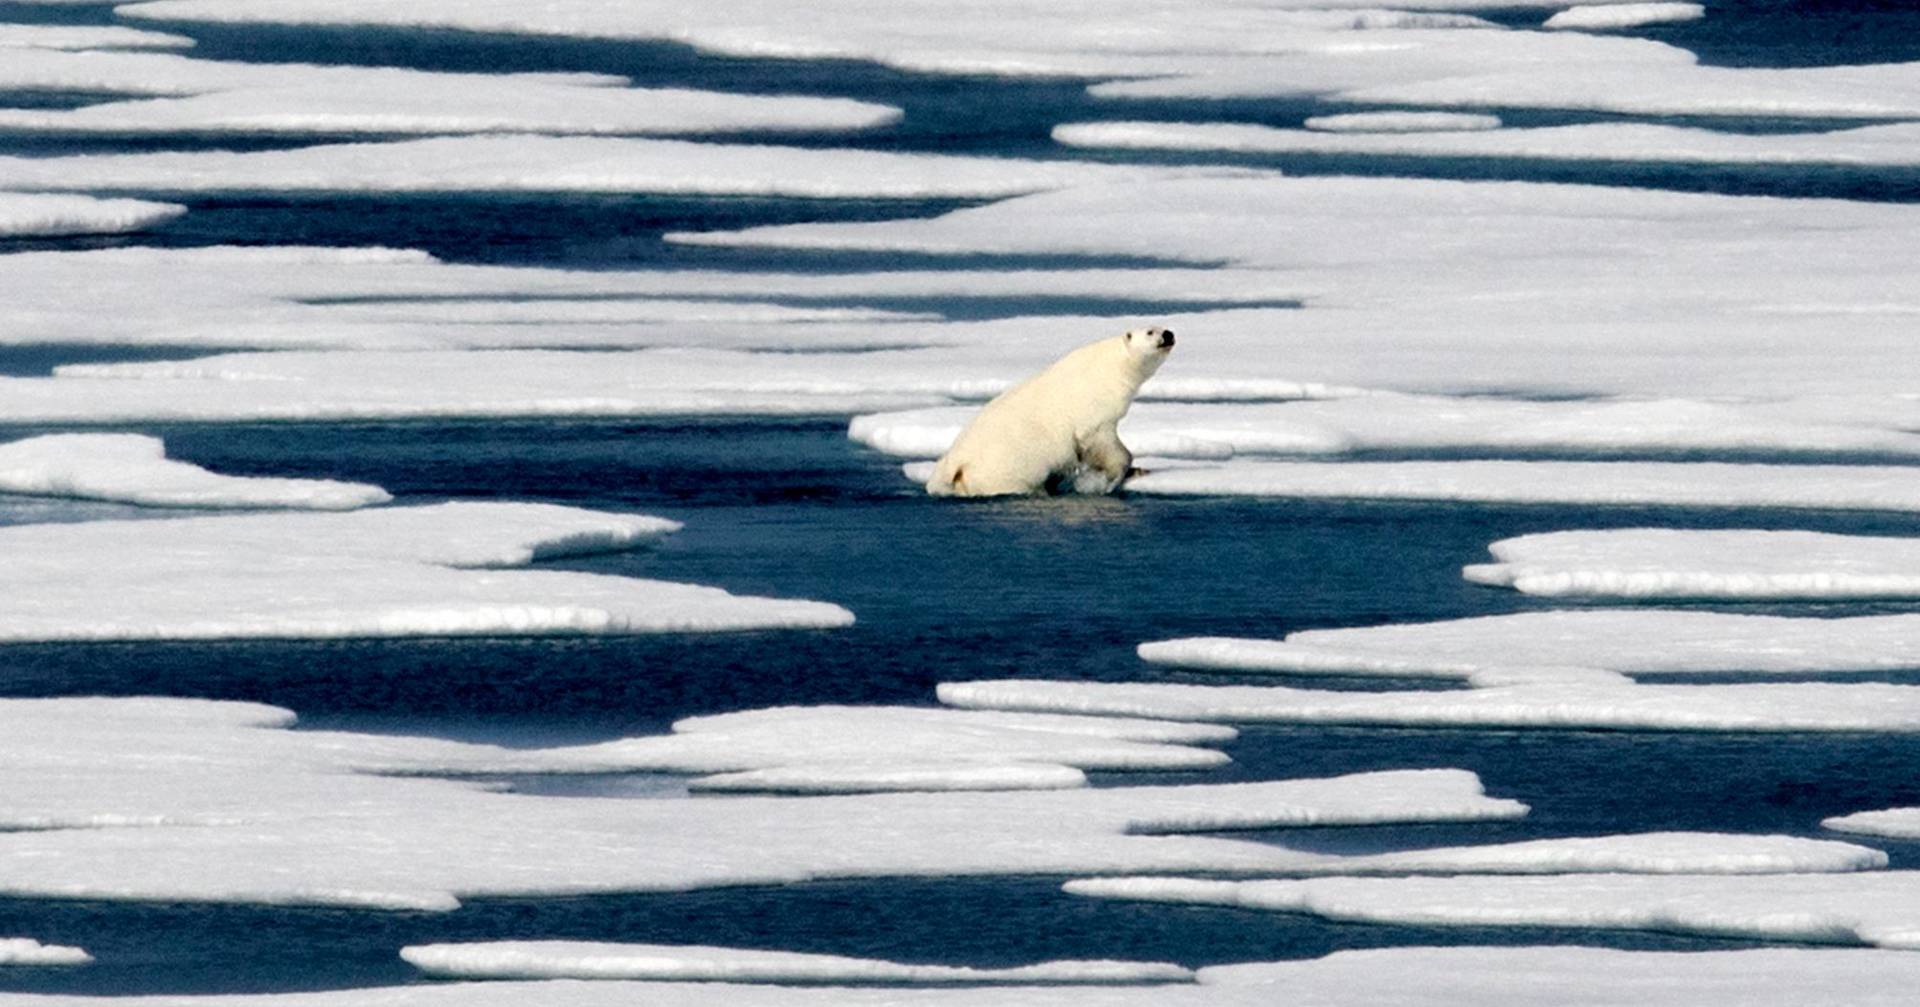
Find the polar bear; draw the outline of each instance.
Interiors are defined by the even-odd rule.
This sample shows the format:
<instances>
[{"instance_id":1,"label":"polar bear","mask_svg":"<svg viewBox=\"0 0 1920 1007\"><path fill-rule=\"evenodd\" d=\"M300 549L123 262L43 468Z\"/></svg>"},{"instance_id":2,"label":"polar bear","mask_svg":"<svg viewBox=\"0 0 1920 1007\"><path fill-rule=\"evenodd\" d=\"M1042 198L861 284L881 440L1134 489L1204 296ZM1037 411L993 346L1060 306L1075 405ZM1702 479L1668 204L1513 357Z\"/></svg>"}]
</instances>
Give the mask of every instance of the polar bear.
<instances>
[{"instance_id":1,"label":"polar bear","mask_svg":"<svg viewBox=\"0 0 1920 1007\"><path fill-rule=\"evenodd\" d=\"M1133 473L1131 452L1119 441L1116 426L1127 412L1138 389L1162 364L1176 342L1172 330L1155 327L1134 330L1077 348L1038 374L994 398L977 414L938 463L925 489L932 495L982 496L1030 494L1059 489L1069 483L1076 493L1107 493Z\"/></svg>"}]
</instances>

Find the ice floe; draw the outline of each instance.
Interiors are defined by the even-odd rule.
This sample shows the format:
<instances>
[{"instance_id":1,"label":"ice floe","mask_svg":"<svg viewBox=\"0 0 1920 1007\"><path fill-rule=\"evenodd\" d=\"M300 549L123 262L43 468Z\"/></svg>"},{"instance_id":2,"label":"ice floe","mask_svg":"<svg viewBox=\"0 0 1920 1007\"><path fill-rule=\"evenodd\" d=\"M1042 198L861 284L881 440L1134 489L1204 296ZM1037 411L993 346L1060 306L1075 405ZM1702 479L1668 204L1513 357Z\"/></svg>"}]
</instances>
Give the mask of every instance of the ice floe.
<instances>
[{"instance_id":1,"label":"ice floe","mask_svg":"<svg viewBox=\"0 0 1920 1007\"><path fill-rule=\"evenodd\" d=\"M1684 2L1648 2L1644 3L1585 4L1568 8L1549 17L1541 26L1550 29L1607 30L1686 22L1703 18L1706 12L1703 4Z\"/></svg>"},{"instance_id":2,"label":"ice floe","mask_svg":"<svg viewBox=\"0 0 1920 1007\"><path fill-rule=\"evenodd\" d=\"M1309 117L1302 124L1309 130L1340 133L1386 133L1435 132L1498 129L1502 121L1494 115L1444 112L1359 112ZM1060 131L1075 127L1058 127L1054 135L1061 142L1074 142Z\"/></svg>"},{"instance_id":3,"label":"ice floe","mask_svg":"<svg viewBox=\"0 0 1920 1007\"><path fill-rule=\"evenodd\" d=\"M1740 405L1680 400L1624 401L1521 401L1484 398L1371 394L1302 402L1210 404L1142 404L1130 412L1121 429L1137 454L1220 459L1237 453L1324 455L1371 451L1552 452L1586 454L1701 451L1920 456L1920 434L1860 417L1857 423L1823 422L1764 404ZM944 409L856 417L848 429L852 439L892 454L915 457L941 455L971 415L970 409Z\"/></svg>"},{"instance_id":4,"label":"ice floe","mask_svg":"<svg viewBox=\"0 0 1920 1007\"><path fill-rule=\"evenodd\" d=\"M1823 827L1841 832L1892 839L1911 840L1920 839L1920 808L1890 808L1828 818L1822 822Z\"/></svg>"},{"instance_id":5,"label":"ice floe","mask_svg":"<svg viewBox=\"0 0 1920 1007\"><path fill-rule=\"evenodd\" d=\"M1857 536L1798 531L1624 529L1549 533L1502 540L1489 547L1497 562L1466 567L1464 575L1473 582L1507 587L1533 595L1647 598L1920 598L1920 538Z\"/></svg>"},{"instance_id":6,"label":"ice floe","mask_svg":"<svg viewBox=\"0 0 1920 1007\"><path fill-rule=\"evenodd\" d=\"M70 434L50 435L0 443L0 492L121 502L145 506L204 508L279 508L325 510L347 510L390 501L390 494L376 486L327 480L224 476L195 465L166 458L164 445L158 438L132 434Z\"/></svg>"},{"instance_id":7,"label":"ice floe","mask_svg":"<svg viewBox=\"0 0 1920 1007\"><path fill-rule=\"evenodd\" d=\"M195 43L192 38L174 34L139 30L121 26L10 24L0 24L0 49L98 50L103 49L180 49L192 47Z\"/></svg>"},{"instance_id":8,"label":"ice floe","mask_svg":"<svg viewBox=\"0 0 1920 1007\"><path fill-rule=\"evenodd\" d=\"M30 938L0 938L0 966L68 966L89 964L94 960L92 955L78 947L45 944Z\"/></svg>"},{"instance_id":9,"label":"ice floe","mask_svg":"<svg viewBox=\"0 0 1920 1007\"><path fill-rule=\"evenodd\" d=\"M0 192L0 239L137 232L174 219L185 213L187 208L179 205L132 199L102 199L77 195Z\"/></svg>"},{"instance_id":10,"label":"ice floe","mask_svg":"<svg viewBox=\"0 0 1920 1007\"><path fill-rule=\"evenodd\" d=\"M1205 637L1148 642L1137 648L1142 659L1175 667L1278 674L1430 677L1492 683L1540 668L1595 668L1627 674L1749 673L1802 674L1920 669L1920 615L1808 618L1655 609L1542 611L1456 620L1296 632L1281 640Z\"/></svg>"},{"instance_id":11,"label":"ice floe","mask_svg":"<svg viewBox=\"0 0 1920 1007\"><path fill-rule=\"evenodd\" d=\"M0 891L23 897L349 905L367 908L447 910L467 896L685 890L713 886L861 877L1184 872L1265 873L1305 856L1269 844L1171 833L1210 829L1512 819L1525 806L1486 796L1473 774L1439 769L1259 783L1020 792L618 800L520 795L462 783L378 772L401 761L468 760L485 747L432 739L287 730L290 714L257 705L162 699L56 699L0 701L9 744L0 755L0 809Z\"/></svg>"},{"instance_id":12,"label":"ice floe","mask_svg":"<svg viewBox=\"0 0 1920 1007\"><path fill-rule=\"evenodd\" d=\"M623 193L826 198L932 199L1005 197L1078 184L1118 183L1178 174L1174 170L1072 162L593 136L459 136L380 143L323 144L290 150L158 152L0 159L0 187L25 191L389 193L452 192Z\"/></svg>"},{"instance_id":13,"label":"ice floe","mask_svg":"<svg viewBox=\"0 0 1920 1007\"><path fill-rule=\"evenodd\" d=\"M1055 961L1009 968L982 968L913 964L829 955L717 947L549 941L420 945L402 948L401 957L430 976L459 979L574 979L797 984L994 985L1042 984L1051 985L1192 983L1195 974L1181 966L1164 963L1108 961Z\"/></svg>"},{"instance_id":14,"label":"ice floe","mask_svg":"<svg viewBox=\"0 0 1920 1007\"><path fill-rule=\"evenodd\" d=\"M1847 843L1783 836L1669 832L1535 840L1495 845L1440 848L1331 858L1321 865L1305 865L1293 873L1353 875L1474 874L1503 875L1610 873L1633 874L1744 875L1832 873L1885 869L1889 857L1880 850ZM1111 878L1069 882L1065 889L1071 893L1101 897L1227 904L1246 896L1257 903L1261 882L1166 878Z\"/></svg>"},{"instance_id":15,"label":"ice floe","mask_svg":"<svg viewBox=\"0 0 1920 1007\"><path fill-rule=\"evenodd\" d=\"M1773 465L1727 463L1471 460L1443 462L1271 462L1237 461L1223 465L1155 471L1127 482L1129 492L1166 495L1195 495L1601 505L1657 505L1711 508L1807 508L1912 512L1920 509L1920 468L1895 466Z\"/></svg>"},{"instance_id":16,"label":"ice floe","mask_svg":"<svg viewBox=\"0 0 1920 1007\"><path fill-rule=\"evenodd\" d=\"M0 109L0 130L125 134L158 133L435 134L507 132L557 134L701 134L755 130L790 131L840 131L866 129L898 120L899 109L846 99L721 93L672 88L632 88L624 78L593 74L482 74L436 73L401 68L214 62L174 54L32 51L11 56L0 72L0 87L19 90L60 90L138 96L138 100L105 101L73 109Z\"/></svg>"},{"instance_id":17,"label":"ice floe","mask_svg":"<svg viewBox=\"0 0 1920 1007\"><path fill-rule=\"evenodd\" d=\"M503 569L554 556L631 547L678 527L665 519L529 504L454 503L348 512L197 517L169 521L163 531L142 520L23 526L0 530L8 564L0 573L0 640L98 640L676 632L846 625L852 614L827 603L737 596L713 587L564 571Z\"/></svg>"},{"instance_id":18,"label":"ice floe","mask_svg":"<svg viewBox=\"0 0 1920 1007\"><path fill-rule=\"evenodd\" d=\"M1868 407L1913 416L1920 391L1910 360L1910 300L1901 264L1920 256L1920 208L1837 201L1751 198L1602 187L1362 178L1302 178L1149 180L1122 186L1083 186L959 210L934 219L776 226L671 236L676 241L728 246L947 254L1116 255L1281 271L1306 308L1261 321L1233 319L1181 327L1181 355L1156 381L1199 374L1414 391L1550 392L1757 403L1803 401L1843 416ZM1848 333L1849 354L1827 352L1835 331Z\"/></svg>"},{"instance_id":19,"label":"ice floe","mask_svg":"<svg viewBox=\"0 0 1920 1007\"><path fill-rule=\"evenodd\" d=\"M1695 685L1639 685L1603 672L1574 669L1529 669L1483 687L1448 691L1333 691L1264 686L1226 686L1150 683L1092 683L1006 680L941 684L937 693L943 703L966 709L1106 715L1236 723L1330 724L1413 727L1776 732L1920 732L1920 687L1867 683L1782 683Z\"/></svg>"},{"instance_id":20,"label":"ice floe","mask_svg":"<svg viewBox=\"0 0 1920 1007\"><path fill-rule=\"evenodd\" d=\"M1900 871L1828 875L1793 874L1756 876L1587 874L1542 877L1342 878L1255 882L1206 888L1204 882L1141 882L1130 895L1310 914L1333 920L1426 926L1563 927L1646 930L1720 937L1819 943L1855 943L1901 950L1920 950L1920 873ZM1126 886L1106 887L1106 882L1084 882L1085 894L1128 894Z\"/></svg>"},{"instance_id":21,"label":"ice floe","mask_svg":"<svg viewBox=\"0 0 1920 1007\"><path fill-rule=\"evenodd\" d=\"M1325 132L1324 127L1299 130L1230 123L1102 122L1061 125L1053 130L1056 141L1069 146L1095 148L1222 151L1263 154L1336 154L1724 164L1794 164L1872 167L1909 167L1920 163L1920 126L1908 123L1795 133L1740 133L1652 123L1601 123L1531 128L1440 131L1394 130Z\"/></svg>"},{"instance_id":22,"label":"ice floe","mask_svg":"<svg viewBox=\"0 0 1920 1007\"><path fill-rule=\"evenodd\" d=\"M515 751L474 750L458 760L437 754L427 761L384 764L383 771L439 774L665 772L697 774L690 787L697 791L769 791L795 793L843 793L918 790L999 790L1077 787L1087 783L1083 770L1189 771L1216 768L1230 761L1222 752L1199 746L1230 741L1236 732L1216 726L1148 721L890 707L779 707L695 718L675 722L671 734L634 737L592 745Z\"/></svg>"}]
</instances>

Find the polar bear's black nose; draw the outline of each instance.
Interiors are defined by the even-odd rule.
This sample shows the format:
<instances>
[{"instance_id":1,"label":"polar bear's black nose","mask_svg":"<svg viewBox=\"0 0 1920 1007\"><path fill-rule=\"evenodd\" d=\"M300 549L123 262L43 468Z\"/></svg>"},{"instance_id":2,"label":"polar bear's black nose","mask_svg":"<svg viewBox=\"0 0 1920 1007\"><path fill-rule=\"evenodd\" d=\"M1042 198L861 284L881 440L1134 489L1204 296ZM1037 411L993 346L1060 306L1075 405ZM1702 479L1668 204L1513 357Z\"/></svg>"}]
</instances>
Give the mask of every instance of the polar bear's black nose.
<instances>
[{"instance_id":1,"label":"polar bear's black nose","mask_svg":"<svg viewBox=\"0 0 1920 1007\"><path fill-rule=\"evenodd\" d=\"M1171 348L1175 343L1175 335L1172 330L1162 329L1160 335L1158 344L1160 348Z\"/></svg>"}]
</instances>

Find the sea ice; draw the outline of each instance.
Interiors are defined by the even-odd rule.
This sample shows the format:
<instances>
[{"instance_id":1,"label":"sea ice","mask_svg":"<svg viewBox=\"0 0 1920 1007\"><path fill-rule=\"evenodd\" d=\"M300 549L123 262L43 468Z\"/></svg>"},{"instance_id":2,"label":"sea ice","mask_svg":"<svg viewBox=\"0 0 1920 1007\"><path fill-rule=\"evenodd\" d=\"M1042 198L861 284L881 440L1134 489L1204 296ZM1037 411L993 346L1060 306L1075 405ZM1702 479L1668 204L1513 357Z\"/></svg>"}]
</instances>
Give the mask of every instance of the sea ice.
<instances>
[{"instance_id":1,"label":"sea ice","mask_svg":"<svg viewBox=\"0 0 1920 1007\"><path fill-rule=\"evenodd\" d=\"M1467 728L1781 732L1920 732L1920 687L1867 683L1780 683L1708 685L1645 685L1591 671L1587 674L1517 675L1503 684L1454 691L1326 691L1264 686L1220 686L1156 683L1095 683L1013 680L943 683L937 693L944 704L969 709L1160 718L1233 723L1275 723Z\"/></svg>"},{"instance_id":2,"label":"sea ice","mask_svg":"<svg viewBox=\"0 0 1920 1007\"><path fill-rule=\"evenodd\" d=\"M1517 802L1486 797L1473 774L1443 769L1261 783L1013 792L617 800L521 795L455 781L390 774L399 764L469 761L504 750L434 739L286 730L292 716L269 707L193 700L86 698L0 701L0 723L11 742L0 754L0 891L23 897L346 905L388 909L447 910L467 896L685 890L719 885L774 884L824 878L1173 872L1272 873L1291 863L1326 858L1261 843L1171 833L1210 829L1512 819L1526 812Z\"/></svg>"},{"instance_id":3,"label":"sea ice","mask_svg":"<svg viewBox=\"0 0 1920 1007\"><path fill-rule=\"evenodd\" d=\"M1068 985L1189 983L1195 979L1191 970L1168 963L1108 961L1053 961L1011 968L981 968L912 964L828 955L716 947L550 941L420 945L402 948L401 957L431 977L459 979L574 979L733 983L944 985Z\"/></svg>"},{"instance_id":4,"label":"sea ice","mask_svg":"<svg viewBox=\"0 0 1920 1007\"><path fill-rule=\"evenodd\" d=\"M1391 133L1438 132L1499 129L1503 122L1494 115L1444 112L1359 112L1309 117L1303 123L1306 129L1337 133ZM1056 127L1054 135L1057 141L1073 143L1060 132L1074 127Z\"/></svg>"},{"instance_id":5,"label":"sea ice","mask_svg":"<svg viewBox=\"0 0 1920 1007\"><path fill-rule=\"evenodd\" d=\"M507 132L557 134L700 134L749 130L846 131L885 125L900 118L899 109L845 99L708 92L684 89L627 87L625 78L594 74L472 74L427 72L402 68L206 61L174 54L46 51L14 56L0 70L0 89L80 91L139 97L66 109L0 109L0 131L136 134L147 133L442 134Z\"/></svg>"},{"instance_id":6,"label":"sea ice","mask_svg":"<svg viewBox=\"0 0 1920 1007\"><path fill-rule=\"evenodd\" d=\"M663 519L531 504L452 503L328 514L310 513L185 518L168 522L116 521L21 526L0 530L0 546L9 560L0 573L0 640L100 640L675 632L846 625L853 616L838 606L818 602L737 596L712 587L564 571L503 569L554 556L628 548L679 527Z\"/></svg>"},{"instance_id":7,"label":"sea ice","mask_svg":"<svg viewBox=\"0 0 1920 1007\"><path fill-rule=\"evenodd\" d=\"M614 137L612 136L461 136L380 143L327 144L288 150L205 150L0 159L0 188L33 191L384 193L463 192L614 193L825 198L925 199L996 198L1079 184L1121 183L1195 173L1173 169L849 149L830 149Z\"/></svg>"},{"instance_id":8,"label":"sea ice","mask_svg":"<svg viewBox=\"0 0 1920 1007\"><path fill-rule=\"evenodd\" d=\"M1759 876L1587 874L1540 877L1337 878L1231 884L1208 890L1191 881L1141 884L1139 893L1152 893L1160 883L1166 895L1185 903L1207 902L1274 911L1304 913L1341 921L1427 926L1512 927L1516 926L1648 930L1719 937L1821 943L1855 943L1901 950L1920 950L1920 872L1872 872L1848 874L1792 874ZM1086 882L1082 891L1118 895L1126 889L1103 889L1104 882Z\"/></svg>"},{"instance_id":9,"label":"sea ice","mask_svg":"<svg viewBox=\"0 0 1920 1007\"><path fill-rule=\"evenodd\" d=\"M8 23L0 25L0 49L22 48L65 50L134 49L178 49L191 47L196 43L192 38L174 34L138 30L120 26L48 25Z\"/></svg>"},{"instance_id":10,"label":"sea ice","mask_svg":"<svg viewBox=\"0 0 1920 1007\"><path fill-rule=\"evenodd\" d=\"M1309 120L1309 129L1297 130L1233 123L1123 122L1073 123L1054 128L1055 141L1072 147L1165 150L1207 150L1271 154L1307 153L1589 161L1730 164L1790 164L1909 168L1920 163L1920 125L1905 123L1799 133L1743 133L1651 123L1604 123L1456 132L1401 130L1318 132Z\"/></svg>"},{"instance_id":11,"label":"sea ice","mask_svg":"<svg viewBox=\"0 0 1920 1007\"><path fill-rule=\"evenodd\" d=\"M1867 416L1856 423L1823 423L1764 404L1738 405L1680 400L1632 401L1528 401L1378 393L1304 402L1205 404L1143 404L1132 410L1122 428L1135 452L1168 457L1222 458L1238 453L1326 455L1371 451L1556 452L1575 454L1712 451L1920 456L1920 434L1873 423ZM855 417L848 432L854 440L895 455L933 458L943 453L971 415L971 409L944 409Z\"/></svg>"},{"instance_id":12,"label":"sea ice","mask_svg":"<svg viewBox=\"0 0 1920 1007\"><path fill-rule=\"evenodd\" d=\"M1891 808L1862 812L1829 818L1822 822L1823 827L1837 831L1854 834L1904 840L1920 839L1920 808Z\"/></svg>"},{"instance_id":13,"label":"sea ice","mask_svg":"<svg viewBox=\"0 0 1920 1007\"><path fill-rule=\"evenodd\" d=\"M1799 674L1920 669L1920 615L1804 618L1661 609L1600 610L1582 609L1520 613L1445 621L1295 632L1280 640L1204 637L1148 642L1137 648L1142 660L1179 667L1244 672L1453 678L1473 682L1507 679L1541 668L1597 668L1626 674L1735 673Z\"/></svg>"},{"instance_id":14,"label":"sea ice","mask_svg":"<svg viewBox=\"0 0 1920 1007\"><path fill-rule=\"evenodd\" d=\"M223 476L192 464L167 459L160 439L137 434L69 434L34 437L0 444L0 492L122 502L144 506L204 508L268 508L347 510L390 501L390 494L376 486L327 480Z\"/></svg>"},{"instance_id":15,"label":"sea ice","mask_svg":"<svg viewBox=\"0 0 1920 1007\"><path fill-rule=\"evenodd\" d=\"M1706 10L1702 4L1686 2L1647 2L1643 3L1585 4L1568 8L1549 17L1541 26L1550 29L1607 30L1686 22L1703 18Z\"/></svg>"},{"instance_id":16,"label":"sea ice","mask_svg":"<svg viewBox=\"0 0 1920 1007\"><path fill-rule=\"evenodd\" d=\"M1800 531L1622 529L1547 533L1502 540L1489 547L1497 562L1469 566L1463 571L1467 579L1536 595L1647 598L1920 598L1920 539L1845 535Z\"/></svg>"},{"instance_id":17,"label":"sea ice","mask_svg":"<svg viewBox=\"0 0 1920 1007\"><path fill-rule=\"evenodd\" d=\"M185 206L134 199L103 199L77 195L0 192L0 239L95 234L112 234L138 232L175 219L186 212Z\"/></svg>"},{"instance_id":18,"label":"sea ice","mask_svg":"<svg viewBox=\"0 0 1920 1007\"><path fill-rule=\"evenodd\" d=\"M1548 503L1604 506L1655 505L1713 508L1805 508L1920 512L1920 468L1888 466L1776 465L1721 463L1469 460L1388 462L1270 462L1236 461L1224 465L1155 471L1128 481L1127 490L1144 494L1441 501L1518 504ZM1481 580L1495 575L1490 571L1474 576Z\"/></svg>"},{"instance_id":19,"label":"sea ice","mask_svg":"<svg viewBox=\"0 0 1920 1007\"><path fill-rule=\"evenodd\" d=\"M78 947L45 944L30 938L0 938L0 966L67 966L88 964L94 960L92 955Z\"/></svg>"}]
</instances>

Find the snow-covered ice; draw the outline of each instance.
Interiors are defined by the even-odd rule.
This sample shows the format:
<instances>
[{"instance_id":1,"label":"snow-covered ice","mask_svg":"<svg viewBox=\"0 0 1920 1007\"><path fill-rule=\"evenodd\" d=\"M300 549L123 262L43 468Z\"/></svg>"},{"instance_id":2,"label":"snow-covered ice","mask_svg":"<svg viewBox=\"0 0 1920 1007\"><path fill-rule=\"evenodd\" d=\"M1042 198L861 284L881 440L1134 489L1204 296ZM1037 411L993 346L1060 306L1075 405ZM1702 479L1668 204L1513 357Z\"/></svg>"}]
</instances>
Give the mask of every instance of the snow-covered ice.
<instances>
[{"instance_id":1,"label":"snow-covered ice","mask_svg":"<svg viewBox=\"0 0 1920 1007\"><path fill-rule=\"evenodd\" d=\"M780 627L832 627L850 624L853 615L831 603L738 596L713 587L566 571L505 569L558 555L629 548L679 527L666 519L517 503L452 503L336 513L300 513L184 518L159 526L143 520L21 526L0 530L0 549L9 558L0 575L0 641L568 634L711 631Z\"/></svg>"},{"instance_id":2,"label":"snow-covered ice","mask_svg":"<svg viewBox=\"0 0 1920 1007\"><path fill-rule=\"evenodd\" d=\"M1543 596L1763 599L1780 598L1920 598L1920 539L1790 531L1653 529L1547 532L1503 540L1489 546L1496 562L1469 566L1463 573L1471 581Z\"/></svg>"},{"instance_id":3,"label":"snow-covered ice","mask_svg":"<svg viewBox=\"0 0 1920 1007\"><path fill-rule=\"evenodd\" d=\"M88 964L94 960L92 955L79 947L43 944L33 938L0 938L0 966L68 966Z\"/></svg>"},{"instance_id":4,"label":"snow-covered ice","mask_svg":"<svg viewBox=\"0 0 1920 1007\"><path fill-rule=\"evenodd\" d=\"M430 976L460 979L527 979L546 978L800 984L998 985L1034 984L1065 985L1182 983L1195 980L1191 970L1168 963L1108 961L1055 961L1010 968L981 968L903 963L829 955L717 947L553 941L523 941L408 946L400 956Z\"/></svg>"},{"instance_id":5,"label":"snow-covered ice","mask_svg":"<svg viewBox=\"0 0 1920 1007\"><path fill-rule=\"evenodd\" d=\"M120 26L102 26L10 23L0 25L0 49L22 48L64 50L137 49L183 49L195 45L193 38L175 34L141 30Z\"/></svg>"},{"instance_id":6,"label":"snow-covered ice","mask_svg":"<svg viewBox=\"0 0 1920 1007\"><path fill-rule=\"evenodd\" d=\"M959 708L1159 718L1234 723L1273 723L1465 728L1779 732L1920 732L1920 687L1869 683L1774 683L1706 685L1645 685L1600 672L1561 672L1516 675L1504 684L1450 691L1332 691L1263 686L1222 686L1155 683L1095 683L1013 680L943 683L937 691L942 702Z\"/></svg>"},{"instance_id":7,"label":"snow-covered ice","mask_svg":"<svg viewBox=\"0 0 1920 1007\"><path fill-rule=\"evenodd\" d=\"M290 713L256 705L167 699L0 700L0 723L12 741L0 755L0 855L0 891L23 897L347 905L367 908L446 910L466 896L658 891L855 877L1180 872L1269 873L1306 856L1264 843L1168 833L1212 829L1511 819L1525 813L1519 803L1485 796L1473 774L1448 770L1405 771L1247 784L1101 788L1063 791L619 800L532 796L384 771L403 762L468 761L498 749L433 739L288 730Z\"/></svg>"},{"instance_id":8,"label":"snow-covered ice","mask_svg":"<svg viewBox=\"0 0 1920 1007\"><path fill-rule=\"evenodd\" d=\"M1549 17L1541 26L1549 29L1608 30L1687 22L1703 18L1706 12L1703 4L1686 2L1646 2L1642 3L1586 4L1571 7Z\"/></svg>"},{"instance_id":9,"label":"snow-covered ice","mask_svg":"<svg viewBox=\"0 0 1920 1007\"><path fill-rule=\"evenodd\" d=\"M131 97L69 109L0 109L0 131L131 134L152 133L443 134L504 132L558 134L703 134L750 130L851 131L888 124L900 118L899 109L846 99L721 93L672 88L633 88L624 78L582 73L485 74L428 72L403 68L219 62L155 53L31 51L12 55L0 70L0 89L83 91Z\"/></svg>"},{"instance_id":10,"label":"snow-covered ice","mask_svg":"<svg viewBox=\"0 0 1920 1007\"><path fill-rule=\"evenodd\" d=\"M224 476L192 464L166 458L164 445L158 438L134 434L71 434L34 437L0 444L0 492L122 502L144 506L206 508L270 508L346 510L390 501L390 494L376 486L327 480Z\"/></svg>"},{"instance_id":11,"label":"snow-covered ice","mask_svg":"<svg viewBox=\"0 0 1920 1007\"><path fill-rule=\"evenodd\" d=\"M1920 615L1807 618L1660 609L1606 610L1582 609L1517 613L1455 620L1295 632L1282 640L1200 637L1149 642L1138 647L1139 656L1150 662L1188 668L1279 674L1374 675L1496 681L1543 668L1597 668L1626 674L1735 673L1800 674L1920 669Z\"/></svg>"},{"instance_id":12,"label":"snow-covered ice","mask_svg":"<svg viewBox=\"0 0 1920 1007\"><path fill-rule=\"evenodd\" d=\"M282 150L233 151L217 150L0 158L0 188L28 191L358 193L479 192L605 193L901 199L1004 197L1079 184L1120 183L1183 174L1173 169L896 152L593 136L482 136L446 137L383 143L337 143Z\"/></svg>"},{"instance_id":13,"label":"snow-covered ice","mask_svg":"<svg viewBox=\"0 0 1920 1007\"><path fill-rule=\"evenodd\" d=\"M1822 822L1823 827L1846 833L1894 839L1909 840L1920 839L1920 808L1889 808L1832 817Z\"/></svg>"},{"instance_id":14,"label":"snow-covered ice","mask_svg":"<svg viewBox=\"0 0 1920 1007\"><path fill-rule=\"evenodd\" d=\"M1715 508L1802 508L1920 512L1920 467L1662 462L1471 460L1386 462L1239 462L1150 472L1127 482L1129 492L1164 495L1211 495L1496 503L1545 503L1601 506L1656 505Z\"/></svg>"},{"instance_id":15,"label":"snow-covered ice","mask_svg":"<svg viewBox=\"0 0 1920 1007\"><path fill-rule=\"evenodd\" d=\"M1344 878L1251 882L1208 888L1204 882L1141 883L1130 897L1166 896L1180 902L1225 904L1246 908L1311 914L1332 920L1426 926L1513 927L1517 926L1647 930L1718 937L1820 943L1855 943L1900 950L1920 950L1920 872L1866 872L1852 874L1744 876L1593 874L1538 877ZM1087 894L1128 894L1126 887L1105 888L1106 882L1088 882L1080 889Z\"/></svg>"},{"instance_id":16,"label":"snow-covered ice","mask_svg":"<svg viewBox=\"0 0 1920 1007\"><path fill-rule=\"evenodd\" d=\"M1483 130L1497 129L1503 124L1496 115L1444 112L1357 112L1309 117L1302 124L1308 129L1326 132L1347 133L1406 133L1411 132ZM1054 137L1062 142L1072 142L1057 131Z\"/></svg>"},{"instance_id":17,"label":"snow-covered ice","mask_svg":"<svg viewBox=\"0 0 1920 1007\"><path fill-rule=\"evenodd\" d=\"M1530 401L1378 393L1302 402L1195 404L1144 403L1130 412L1121 429L1137 454L1218 459L1237 453L1325 455L1367 451L1556 452L1575 454L1712 451L1920 456L1920 435L1864 416L1852 423L1820 422L1770 404L1739 405L1671 399L1644 401ZM935 457L942 454L972 414L968 409L945 409L856 417L848 431L853 439L886 452L911 457Z\"/></svg>"},{"instance_id":18,"label":"snow-covered ice","mask_svg":"<svg viewBox=\"0 0 1920 1007\"><path fill-rule=\"evenodd\" d=\"M1920 127L1909 122L1813 132L1752 134L1664 124L1619 122L1472 131L1361 130L1288 129L1237 123L1096 122L1061 125L1053 130L1056 141L1073 147L1281 154L1303 153L1627 162L1632 161L1703 164L1822 165L1865 167L1909 167L1920 164Z\"/></svg>"},{"instance_id":19,"label":"snow-covered ice","mask_svg":"<svg viewBox=\"0 0 1920 1007\"><path fill-rule=\"evenodd\" d=\"M136 232L173 220L187 211L181 205L133 199L103 199L77 195L0 192L0 239L95 234L112 234Z\"/></svg>"}]
</instances>

